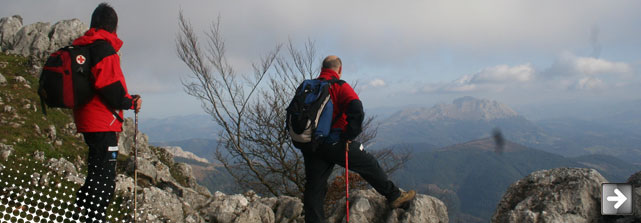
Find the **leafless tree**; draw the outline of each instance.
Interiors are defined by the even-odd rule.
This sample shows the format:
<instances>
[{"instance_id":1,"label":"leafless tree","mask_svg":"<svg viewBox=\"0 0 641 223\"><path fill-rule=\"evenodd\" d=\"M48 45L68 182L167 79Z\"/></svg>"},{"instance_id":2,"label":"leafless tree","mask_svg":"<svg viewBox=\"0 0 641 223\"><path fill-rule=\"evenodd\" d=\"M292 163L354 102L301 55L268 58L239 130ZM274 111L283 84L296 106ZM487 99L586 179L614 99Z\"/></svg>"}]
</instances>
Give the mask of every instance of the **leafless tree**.
<instances>
[{"instance_id":1,"label":"leafless tree","mask_svg":"<svg viewBox=\"0 0 641 223\"><path fill-rule=\"evenodd\" d=\"M179 16L180 31L176 41L178 56L192 72L189 79L183 81L185 91L200 100L203 108L222 129L218 138L219 144L215 153L215 157L236 181L238 185L246 189L251 189L261 194L284 195L302 197L305 179L302 155L291 143L285 125L285 111L296 89L302 80L314 78L319 72L321 57L318 56L314 42L309 39L300 50L290 41L284 45L278 45L262 57L258 63L254 63L250 74L238 73L226 59L225 46L220 27L220 17L213 22L206 33L206 43L202 46L190 22L185 18L181 12ZM367 118L366 125L366 129L359 139L366 144L376 136L376 129L367 128L374 125L373 118ZM402 156L397 157L391 150L387 153L380 153L385 160L396 160L390 164L403 165Z\"/></svg>"}]
</instances>

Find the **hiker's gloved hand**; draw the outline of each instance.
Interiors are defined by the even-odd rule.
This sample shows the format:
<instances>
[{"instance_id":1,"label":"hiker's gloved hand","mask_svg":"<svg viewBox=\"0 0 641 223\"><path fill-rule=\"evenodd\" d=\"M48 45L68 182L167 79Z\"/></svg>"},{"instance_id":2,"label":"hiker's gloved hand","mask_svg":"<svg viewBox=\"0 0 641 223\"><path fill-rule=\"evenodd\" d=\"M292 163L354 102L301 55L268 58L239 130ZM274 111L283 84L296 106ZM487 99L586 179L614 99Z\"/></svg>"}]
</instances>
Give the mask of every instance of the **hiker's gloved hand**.
<instances>
[{"instance_id":1,"label":"hiker's gloved hand","mask_svg":"<svg viewBox=\"0 0 641 223\"><path fill-rule=\"evenodd\" d=\"M132 95L133 101L135 112L136 113L138 113L139 112L141 108L142 100L140 96L141 95Z\"/></svg>"},{"instance_id":2,"label":"hiker's gloved hand","mask_svg":"<svg viewBox=\"0 0 641 223\"><path fill-rule=\"evenodd\" d=\"M349 151L349 147L352 142L351 140L346 140L345 145L345 151Z\"/></svg>"}]
</instances>

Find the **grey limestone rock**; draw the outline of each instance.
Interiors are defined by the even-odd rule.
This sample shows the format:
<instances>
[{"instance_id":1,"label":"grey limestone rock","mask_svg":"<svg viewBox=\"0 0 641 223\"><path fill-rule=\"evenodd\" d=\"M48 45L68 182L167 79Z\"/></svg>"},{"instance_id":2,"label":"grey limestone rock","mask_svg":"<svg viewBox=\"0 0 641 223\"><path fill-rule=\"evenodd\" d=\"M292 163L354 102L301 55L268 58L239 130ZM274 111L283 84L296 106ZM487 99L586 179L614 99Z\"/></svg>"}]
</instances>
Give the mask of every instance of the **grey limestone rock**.
<instances>
[{"instance_id":1,"label":"grey limestone rock","mask_svg":"<svg viewBox=\"0 0 641 223\"><path fill-rule=\"evenodd\" d=\"M549 170L543 170L534 172L510 186L503 196L492 218L492 222L522 222L526 223L551 222L599 222L603 221L600 211L601 193L601 184L608 181L594 169L574 168L558 168Z\"/></svg>"},{"instance_id":2,"label":"grey limestone rock","mask_svg":"<svg viewBox=\"0 0 641 223\"><path fill-rule=\"evenodd\" d=\"M48 36L49 31L51 28L50 24L45 22L38 22L36 23L27 25L22 27L14 36L14 40L12 45L8 48L10 53L21 55L26 57L31 56L39 57L43 57L49 52L50 44L50 40Z\"/></svg>"},{"instance_id":3,"label":"grey limestone rock","mask_svg":"<svg viewBox=\"0 0 641 223\"><path fill-rule=\"evenodd\" d=\"M73 40L81 36L89 28L84 23L77 19L64 20L56 22L53 26L46 22L39 22L23 26L22 19L19 15L0 19L0 49L7 52L33 58L38 60L42 60L51 53L58 49L71 44Z\"/></svg>"},{"instance_id":4,"label":"grey limestone rock","mask_svg":"<svg viewBox=\"0 0 641 223\"><path fill-rule=\"evenodd\" d=\"M410 201L408 209L399 208L392 209L385 198L373 189L356 191L350 194L350 222L387 223L410 223L414 222L441 223L450 222L445 204L436 198L421 194L417 194L415 199ZM334 223L345 222L345 202L343 201L337 204L333 213L327 220Z\"/></svg>"},{"instance_id":5,"label":"grey limestone rock","mask_svg":"<svg viewBox=\"0 0 641 223\"><path fill-rule=\"evenodd\" d=\"M83 35L88 29L87 25L86 25L78 19L73 18L75 19L63 20L56 23L52 26L48 36L50 37L50 42L49 51L53 52L58 49L71 44L75 39Z\"/></svg>"},{"instance_id":6,"label":"grey limestone rock","mask_svg":"<svg viewBox=\"0 0 641 223\"><path fill-rule=\"evenodd\" d=\"M0 21L0 49L4 49L7 48L13 44L14 36L22 26L23 25L22 18L18 15L13 15L15 16L1 18Z\"/></svg>"},{"instance_id":7,"label":"grey limestone rock","mask_svg":"<svg viewBox=\"0 0 641 223\"><path fill-rule=\"evenodd\" d=\"M7 84L7 80L0 72L0 86L6 85Z\"/></svg>"}]
</instances>

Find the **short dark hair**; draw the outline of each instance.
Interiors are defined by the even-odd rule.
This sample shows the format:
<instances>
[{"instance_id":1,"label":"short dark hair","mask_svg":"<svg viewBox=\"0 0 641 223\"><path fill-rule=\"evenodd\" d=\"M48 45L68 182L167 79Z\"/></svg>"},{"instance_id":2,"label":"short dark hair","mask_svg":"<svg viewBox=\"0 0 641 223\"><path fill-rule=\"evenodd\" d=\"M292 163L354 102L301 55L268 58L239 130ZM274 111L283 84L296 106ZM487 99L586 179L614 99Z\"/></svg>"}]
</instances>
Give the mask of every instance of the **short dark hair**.
<instances>
[{"instance_id":1,"label":"short dark hair","mask_svg":"<svg viewBox=\"0 0 641 223\"><path fill-rule=\"evenodd\" d=\"M329 57L325 59L322 64L322 68L327 69L336 69L342 66L342 62L340 58L339 57L331 58Z\"/></svg>"},{"instance_id":2,"label":"short dark hair","mask_svg":"<svg viewBox=\"0 0 641 223\"><path fill-rule=\"evenodd\" d=\"M90 28L102 29L112 33L116 32L117 28L118 18L116 13L114 9L108 4L103 2L99 4L93 12L91 20Z\"/></svg>"}]
</instances>

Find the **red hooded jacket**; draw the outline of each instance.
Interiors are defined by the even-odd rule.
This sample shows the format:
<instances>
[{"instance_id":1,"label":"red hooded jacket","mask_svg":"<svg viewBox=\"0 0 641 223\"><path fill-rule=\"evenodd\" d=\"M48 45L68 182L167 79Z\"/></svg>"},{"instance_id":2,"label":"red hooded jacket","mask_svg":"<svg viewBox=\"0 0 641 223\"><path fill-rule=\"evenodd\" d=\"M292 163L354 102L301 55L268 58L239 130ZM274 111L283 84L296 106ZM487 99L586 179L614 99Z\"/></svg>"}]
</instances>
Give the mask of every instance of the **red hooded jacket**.
<instances>
[{"instance_id":1,"label":"red hooded jacket","mask_svg":"<svg viewBox=\"0 0 641 223\"><path fill-rule=\"evenodd\" d=\"M111 33L105 30L92 28L85 33L84 35L73 41L73 45L81 46L91 44L99 40L103 40L113 47L113 50L107 46L106 51L110 51L110 53L99 52L108 56L95 58L91 69L94 79L95 96L84 106L73 110L74 119L78 132L118 132L122 131L122 124L115 115L113 111L116 111L121 118L123 114L122 109L133 109L133 98L127 93L127 89L125 81L120 65L120 58L116 53L124 43L118 38L116 33ZM94 54L92 50L92 58Z\"/></svg>"},{"instance_id":2,"label":"red hooded jacket","mask_svg":"<svg viewBox=\"0 0 641 223\"><path fill-rule=\"evenodd\" d=\"M341 140L346 140L344 139L352 140L362 132L362 123L364 118L364 114L362 104L358 96L350 85L345 82L339 82L332 85L330 89L330 97L334 106L333 115L334 124L332 125L332 129L338 128L342 130L341 136ZM321 73L318 78L323 80L340 79L338 73L331 69L322 69Z\"/></svg>"}]
</instances>

